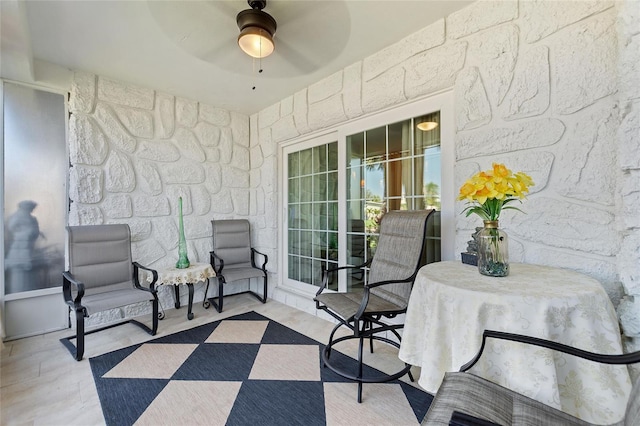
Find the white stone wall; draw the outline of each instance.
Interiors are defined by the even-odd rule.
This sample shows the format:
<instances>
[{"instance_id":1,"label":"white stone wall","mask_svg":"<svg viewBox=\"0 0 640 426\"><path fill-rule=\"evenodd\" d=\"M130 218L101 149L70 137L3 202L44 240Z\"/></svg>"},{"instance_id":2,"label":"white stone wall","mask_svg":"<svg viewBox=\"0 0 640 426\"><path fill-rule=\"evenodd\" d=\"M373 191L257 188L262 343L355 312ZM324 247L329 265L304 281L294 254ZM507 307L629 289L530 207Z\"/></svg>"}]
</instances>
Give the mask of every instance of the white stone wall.
<instances>
[{"instance_id":1,"label":"white stone wall","mask_svg":"<svg viewBox=\"0 0 640 426\"><path fill-rule=\"evenodd\" d=\"M640 24L637 1L487 1L481 0L255 114L252 118L252 151L259 149L269 159L279 143L368 114L425 97L444 89L454 89L456 122L455 159L455 188L475 172L490 167L492 162L504 162L511 170L529 172L536 184L522 208L527 214L504 212L500 224L510 235L510 260L569 268L591 275L602 283L616 306L622 297L623 289L632 296L625 301L631 308L623 309L624 317L633 318L634 327L624 326L628 336L640 336L639 232L640 186L638 143L638 92L640 85L638 74L638 31ZM479 219L456 215L456 253L463 251L475 226L480 225ZM274 195L277 170L270 162L268 167L252 165L252 176L260 174L265 195ZM273 296L292 305L312 311L301 297L286 292ZM275 209L267 224L270 236L275 229ZM463 210L463 203L456 203L456 214Z\"/></svg>"},{"instance_id":2,"label":"white stone wall","mask_svg":"<svg viewBox=\"0 0 640 426\"><path fill-rule=\"evenodd\" d=\"M618 27L620 54L618 62L618 90L617 99L620 109L621 123L617 131L619 167L616 204L618 213L617 224L622 240L617 259L617 266L619 277L626 294L618 309L625 335L631 336L627 343L629 351L640 351L640 22L640 1L627 0L618 7Z\"/></svg>"},{"instance_id":3,"label":"white stone wall","mask_svg":"<svg viewBox=\"0 0 640 426\"><path fill-rule=\"evenodd\" d=\"M69 141L71 164L69 179L71 205L69 225L128 223L132 232L132 253L134 260L156 269L176 264L177 258L178 230L178 198L182 195L185 232L190 262L208 262L211 248L211 220L252 216L250 200L255 197L255 190L250 188L250 160L259 166L262 162L260 149L251 151L249 144L249 117L201 103L87 73L75 72L70 99ZM91 323L107 322L149 311L148 303L90 317ZM159 292L164 309L173 307L172 288L161 286ZM203 301L204 284L196 285L195 301ZM183 306L187 301L187 288L181 288ZM212 285L209 295L217 295L217 286ZM233 291L245 290L240 283Z\"/></svg>"}]
</instances>

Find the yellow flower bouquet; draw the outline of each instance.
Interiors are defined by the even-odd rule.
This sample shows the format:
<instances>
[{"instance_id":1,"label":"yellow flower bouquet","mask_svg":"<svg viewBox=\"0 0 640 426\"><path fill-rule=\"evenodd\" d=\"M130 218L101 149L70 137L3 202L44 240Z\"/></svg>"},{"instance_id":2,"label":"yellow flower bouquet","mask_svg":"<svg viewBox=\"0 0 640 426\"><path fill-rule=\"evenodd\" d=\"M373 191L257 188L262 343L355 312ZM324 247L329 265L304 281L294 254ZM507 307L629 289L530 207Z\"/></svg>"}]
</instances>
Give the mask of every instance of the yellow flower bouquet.
<instances>
[{"instance_id":1,"label":"yellow flower bouquet","mask_svg":"<svg viewBox=\"0 0 640 426\"><path fill-rule=\"evenodd\" d=\"M503 277L509 275L508 246L508 241L506 233L498 228L498 219L503 210L511 209L521 211L516 207L506 204L524 199L529 190L534 184L530 176L522 172L514 173L503 164L494 163L491 170L479 172L466 181L460 189L458 200L467 200L467 207L462 211L468 216L475 213L483 219L485 227L474 236L477 241L477 264L480 274L496 277Z\"/></svg>"},{"instance_id":2,"label":"yellow flower bouquet","mask_svg":"<svg viewBox=\"0 0 640 426\"><path fill-rule=\"evenodd\" d=\"M512 209L520 211L517 207L506 205L516 200L523 200L530 189L528 188L535 185L530 176L522 172L514 173L503 164L493 163L492 169L477 173L464 183L460 189L458 200L467 200L468 205L463 211L467 217L474 213L480 216L483 220L490 221L498 220L502 210Z\"/></svg>"}]
</instances>

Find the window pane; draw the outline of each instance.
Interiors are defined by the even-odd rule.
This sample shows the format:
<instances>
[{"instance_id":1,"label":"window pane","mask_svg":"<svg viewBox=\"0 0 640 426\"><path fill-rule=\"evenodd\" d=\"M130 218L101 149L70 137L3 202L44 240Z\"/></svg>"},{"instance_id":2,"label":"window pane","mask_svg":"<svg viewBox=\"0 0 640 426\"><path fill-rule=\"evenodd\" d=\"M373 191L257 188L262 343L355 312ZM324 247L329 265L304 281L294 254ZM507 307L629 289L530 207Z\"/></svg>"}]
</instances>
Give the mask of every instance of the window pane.
<instances>
[{"instance_id":1,"label":"window pane","mask_svg":"<svg viewBox=\"0 0 640 426\"><path fill-rule=\"evenodd\" d=\"M364 225L364 221L358 220L361 224L362 233L349 235L347 237L347 249L349 252L348 263L352 265L359 265L365 262L365 244Z\"/></svg>"},{"instance_id":2,"label":"window pane","mask_svg":"<svg viewBox=\"0 0 640 426\"><path fill-rule=\"evenodd\" d=\"M308 202L312 201L313 178L311 175L300 178L300 202Z\"/></svg>"},{"instance_id":3,"label":"window pane","mask_svg":"<svg viewBox=\"0 0 640 426\"><path fill-rule=\"evenodd\" d=\"M347 166L358 165L362 164L362 160L364 159L364 133L358 133L358 134L347 136L346 140L347 144L347 153L346 157L348 162Z\"/></svg>"},{"instance_id":4,"label":"window pane","mask_svg":"<svg viewBox=\"0 0 640 426\"><path fill-rule=\"evenodd\" d=\"M299 176L299 152L297 152L289 154L288 159L288 173L289 177L294 177Z\"/></svg>"},{"instance_id":5,"label":"window pane","mask_svg":"<svg viewBox=\"0 0 640 426\"><path fill-rule=\"evenodd\" d=\"M327 230L327 203L313 203L313 212L312 216L313 222L313 229L322 230Z\"/></svg>"},{"instance_id":6,"label":"window pane","mask_svg":"<svg viewBox=\"0 0 640 426\"><path fill-rule=\"evenodd\" d=\"M299 269L299 257L290 255L289 257L288 255L288 276L290 279L299 280L300 276Z\"/></svg>"},{"instance_id":7,"label":"window pane","mask_svg":"<svg viewBox=\"0 0 640 426\"><path fill-rule=\"evenodd\" d=\"M363 194L364 184L364 167L352 167L347 170L347 177L346 181L347 189L347 199L355 199L364 198L364 192Z\"/></svg>"},{"instance_id":8,"label":"window pane","mask_svg":"<svg viewBox=\"0 0 640 426\"><path fill-rule=\"evenodd\" d=\"M385 163L368 164L365 168L365 199L379 202L383 200L386 192L385 171Z\"/></svg>"},{"instance_id":9,"label":"window pane","mask_svg":"<svg viewBox=\"0 0 640 426\"><path fill-rule=\"evenodd\" d=\"M441 165L440 145L430 147L424 150L424 157L417 157L415 160L416 178L418 184L422 184L423 192L426 208L433 208L437 210L441 209Z\"/></svg>"},{"instance_id":10,"label":"window pane","mask_svg":"<svg viewBox=\"0 0 640 426\"><path fill-rule=\"evenodd\" d=\"M333 142L335 143L330 143L328 146L328 157L327 161L328 169L329 171L333 171L338 170L338 146L337 142Z\"/></svg>"},{"instance_id":11,"label":"window pane","mask_svg":"<svg viewBox=\"0 0 640 426\"><path fill-rule=\"evenodd\" d=\"M440 146L440 112L438 111L433 113L415 118L414 121L416 123L414 139L415 139L415 151L416 155L420 155L426 148L436 145ZM428 127L422 127L430 130L421 130L421 123L429 123Z\"/></svg>"},{"instance_id":12,"label":"window pane","mask_svg":"<svg viewBox=\"0 0 640 426\"><path fill-rule=\"evenodd\" d=\"M327 229L331 231L338 231L338 202L331 202L327 204L328 224ZM337 238L335 246L337 249Z\"/></svg>"},{"instance_id":13,"label":"window pane","mask_svg":"<svg viewBox=\"0 0 640 426\"><path fill-rule=\"evenodd\" d=\"M291 203L299 202L300 186L300 179L298 178L292 178L294 179L289 179L288 184L288 202Z\"/></svg>"},{"instance_id":14,"label":"window pane","mask_svg":"<svg viewBox=\"0 0 640 426\"><path fill-rule=\"evenodd\" d=\"M313 148L313 164L314 162L313 172L316 173L325 172L327 169L327 147L324 145L316 147Z\"/></svg>"},{"instance_id":15,"label":"window pane","mask_svg":"<svg viewBox=\"0 0 640 426\"><path fill-rule=\"evenodd\" d=\"M307 175L311 174L313 169L312 166L312 149L307 149L300 152L300 175Z\"/></svg>"},{"instance_id":16,"label":"window pane","mask_svg":"<svg viewBox=\"0 0 640 426\"><path fill-rule=\"evenodd\" d=\"M314 231L313 235L314 240L313 244L312 255L313 257L318 258L326 259L327 253L327 232Z\"/></svg>"},{"instance_id":17,"label":"window pane","mask_svg":"<svg viewBox=\"0 0 640 426\"><path fill-rule=\"evenodd\" d=\"M299 231L295 230L289 230L288 233L289 249L289 253L299 255L300 253Z\"/></svg>"},{"instance_id":18,"label":"window pane","mask_svg":"<svg viewBox=\"0 0 640 426\"><path fill-rule=\"evenodd\" d=\"M326 200L338 200L338 172L330 172L327 176L327 189Z\"/></svg>"},{"instance_id":19,"label":"window pane","mask_svg":"<svg viewBox=\"0 0 640 426\"><path fill-rule=\"evenodd\" d=\"M327 197L327 176L326 172L321 174L315 175L313 177L313 201L326 201Z\"/></svg>"},{"instance_id":20,"label":"window pane","mask_svg":"<svg viewBox=\"0 0 640 426\"><path fill-rule=\"evenodd\" d=\"M308 284L312 284L313 280L312 281L313 273L312 260L309 258L300 258L300 264L299 281L301 281Z\"/></svg>"},{"instance_id":21,"label":"window pane","mask_svg":"<svg viewBox=\"0 0 640 426\"><path fill-rule=\"evenodd\" d=\"M311 229L312 225L312 205L309 203L305 204L301 204L300 206L299 229Z\"/></svg>"},{"instance_id":22,"label":"window pane","mask_svg":"<svg viewBox=\"0 0 640 426\"><path fill-rule=\"evenodd\" d=\"M389 148L388 157L389 159L402 158L412 155L411 148L411 120L406 120L401 122L389 125Z\"/></svg>"},{"instance_id":23,"label":"window pane","mask_svg":"<svg viewBox=\"0 0 640 426\"><path fill-rule=\"evenodd\" d=\"M365 200L350 200L348 204L347 215L347 226L351 226L352 220L355 219L365 219ZM350 231L350 229L347 230Z\"/></svg>"},{"instance_id":24,"label":"window pane","mask_svg":"<svg viewBox=\"0 0 640 426\"><path fill-rule=\"evenodd\" d=\"M366 132L365 155L367 162L374 161L380 161L386 159L386 127L381 127L376 129L370 130Z\"/></svg>"}]
</instances>

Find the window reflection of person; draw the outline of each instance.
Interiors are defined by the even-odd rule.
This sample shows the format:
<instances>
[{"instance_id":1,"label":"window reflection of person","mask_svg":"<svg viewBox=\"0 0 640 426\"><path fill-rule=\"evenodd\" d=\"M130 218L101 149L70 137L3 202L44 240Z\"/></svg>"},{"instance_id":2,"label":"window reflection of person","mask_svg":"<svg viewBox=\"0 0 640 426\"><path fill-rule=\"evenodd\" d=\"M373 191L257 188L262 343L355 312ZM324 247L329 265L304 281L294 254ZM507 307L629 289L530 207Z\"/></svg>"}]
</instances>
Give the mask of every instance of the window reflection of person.
<instances>
[{"instance_id":1,"label":"window reflection of person","mask_svg":"<svg viewBox=\"0 0 640 426\"><path fill-rule=\"evenodd\" d=\"M20 269L29 270L33 267L34 251L35 242L39 236L46 237L40 232L37 219L31 214L37 205L35 201L25 200L18 203L18 210L7 219L7 226L9 246L6 256L7 262L7 266Z\"/></svg>"}]
</instances>

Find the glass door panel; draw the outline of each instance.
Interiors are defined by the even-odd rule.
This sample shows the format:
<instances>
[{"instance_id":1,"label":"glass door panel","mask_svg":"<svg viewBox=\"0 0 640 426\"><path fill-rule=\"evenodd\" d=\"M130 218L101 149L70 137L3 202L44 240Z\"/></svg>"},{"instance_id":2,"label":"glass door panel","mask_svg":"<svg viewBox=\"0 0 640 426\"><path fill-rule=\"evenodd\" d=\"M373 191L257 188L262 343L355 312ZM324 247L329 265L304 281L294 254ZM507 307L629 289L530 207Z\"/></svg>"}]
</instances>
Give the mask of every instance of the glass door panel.
<instances>
[{"instance_id":1,"label":"glass door panel","mask_svg":"<svg viewBox=\"0 0 640 426\"><path fill-rule=\"evenodd\" d=\"M350 264L361 264L372 258L376 250L380 221L386 212L392 210L412 210L430 208L440 210L440 113L436 112L350 135L346 137L347 167L346 191L347 241L348 260ZM425 257L430 262L440 260L439 214L437 223L431 218L425 249ZM366 272L347 276L347 291L362 286L366 279Z\"/></svg>"},{"instance_id":2,"label":"glass door panel","mask_svg":"<svg viewBox=\"0 0 640 426\"><path fill-rule=\"evenodd\" d=\"M337 265L338 258L337 217L338 180L337 173L337 141L288 154L288 165L294 169L288 171L288 239L287 243L288 275L289 279L320 287L322 266L329 268ZM337 275L330 279L329 287L337 290Z\"/></svg>"}]
</instances>

